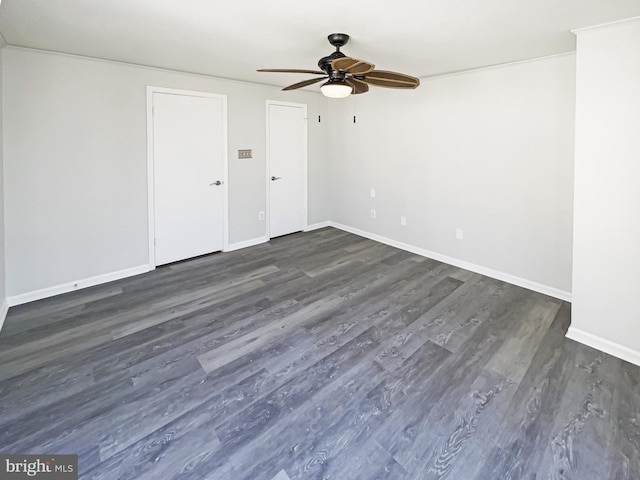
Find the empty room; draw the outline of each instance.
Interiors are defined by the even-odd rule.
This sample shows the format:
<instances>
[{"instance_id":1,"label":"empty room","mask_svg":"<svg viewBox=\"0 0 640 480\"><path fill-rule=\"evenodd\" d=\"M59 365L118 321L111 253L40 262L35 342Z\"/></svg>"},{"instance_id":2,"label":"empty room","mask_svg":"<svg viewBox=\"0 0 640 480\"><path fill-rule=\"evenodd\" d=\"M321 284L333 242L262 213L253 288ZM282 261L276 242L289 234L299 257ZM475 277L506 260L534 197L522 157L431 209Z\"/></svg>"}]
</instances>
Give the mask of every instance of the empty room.
<instances>
[{"instance_id":1,"label":"empty room","mask_svg":"<svg viewBox=\"0 0 640 480\"><path fill-rule=\"evenodd\" d=\"M0 479L423 480L568 479L581 480L640 479L640 0L425 0L309 3L286 0L238 2L143 0L0 0Z\"/></svg>"}]
</instances>

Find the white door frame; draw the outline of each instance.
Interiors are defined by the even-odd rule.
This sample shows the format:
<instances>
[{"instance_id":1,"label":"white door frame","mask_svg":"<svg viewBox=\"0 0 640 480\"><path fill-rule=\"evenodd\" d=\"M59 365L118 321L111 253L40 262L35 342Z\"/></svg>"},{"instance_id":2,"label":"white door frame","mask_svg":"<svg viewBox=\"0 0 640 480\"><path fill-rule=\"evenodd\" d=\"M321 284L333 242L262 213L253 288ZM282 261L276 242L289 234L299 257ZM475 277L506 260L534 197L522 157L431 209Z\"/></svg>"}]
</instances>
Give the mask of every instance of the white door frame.
<instances>
[{"instance_id":1,"label":"white door frame","mask_svg":"<svg viewBox=\"0 0 640 480\"><path fill-rule=\"evenodd\" d=\"M303 231L307 229L308 225L308 173L307 169L308 159L308 126L307 105L276 100L267 100L266 101L266 193L266 237L268 241L271 237L270 232L270 217L271 213L270 198L270 189L271 185L270 174L271 167L270 148L270 106L275 105L302 108L304 119L306 124L304 130L304 141L305 147L303 159L303 174L304 178L303 182L304 198Z\"/></svg>"},{"instance_id":2,"label":"white door frame","mask_svg":"<svg viewBox=\"0 0 640 480\"><path fill-rule=\"evenodd\" d=\"M149 253L149 269L153 271L156 267L155 252L155 195L154 166L153 93L160 93L220 99L222 103L223 119L222 125L223 147L223 243L223 251L227 251L229 247L228 216L228 148L227 107L227 96L219 94L151 86L147 86L147 110L146 114L147 122L147 179L148 201L148 231Z\"/></svg>"}]
</instances>

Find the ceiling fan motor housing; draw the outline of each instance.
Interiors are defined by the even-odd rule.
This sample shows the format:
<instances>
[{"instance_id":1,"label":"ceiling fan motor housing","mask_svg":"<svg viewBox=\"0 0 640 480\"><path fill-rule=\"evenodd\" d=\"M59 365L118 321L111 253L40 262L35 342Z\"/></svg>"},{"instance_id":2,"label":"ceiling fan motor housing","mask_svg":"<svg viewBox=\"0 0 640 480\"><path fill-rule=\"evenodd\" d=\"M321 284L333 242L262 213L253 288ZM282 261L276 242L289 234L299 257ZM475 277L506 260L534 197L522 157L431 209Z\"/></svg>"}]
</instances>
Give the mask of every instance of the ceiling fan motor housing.
<instances>
[{"instance_id":1,"label":"ceiling fan motor housing","mask_svg":"<svg viewBox=\"0 0 640 480\"><path fill-rule=\"evenodd\" d=\"M346 57L346 55L339 51L337 51L326 57L321 58L318 63L318 67L323 71L330 75L331 75L332 71L332 67L331 65L334 60L340 58Z\"/></svg>"}]
</instances>

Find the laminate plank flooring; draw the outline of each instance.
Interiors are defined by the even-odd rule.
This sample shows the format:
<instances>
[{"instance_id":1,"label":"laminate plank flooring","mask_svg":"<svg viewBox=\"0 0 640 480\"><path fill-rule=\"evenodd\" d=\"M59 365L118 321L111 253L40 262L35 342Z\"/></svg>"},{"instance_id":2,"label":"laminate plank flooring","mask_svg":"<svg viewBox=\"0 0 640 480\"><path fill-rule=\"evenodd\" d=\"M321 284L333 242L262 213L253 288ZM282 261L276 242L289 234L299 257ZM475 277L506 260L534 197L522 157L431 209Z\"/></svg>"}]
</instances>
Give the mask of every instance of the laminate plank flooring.
<instances>
[{"instance_id":1,"label":"laminate plank flooring","mask_svg":"<svg viewBox=\"0 0 640 480\"><path fill-rule=\"evenodd\" d=\"M214 254L162 267L143 275L11 308L0 336L0 453L78 453L80 479L170 479L261 480L528 479L630 480L640 478L640 368L564 338L570 322L570 304L344 232L329 228L272 239L269 243L234 252Z\"/></svg>"}]
</instances>

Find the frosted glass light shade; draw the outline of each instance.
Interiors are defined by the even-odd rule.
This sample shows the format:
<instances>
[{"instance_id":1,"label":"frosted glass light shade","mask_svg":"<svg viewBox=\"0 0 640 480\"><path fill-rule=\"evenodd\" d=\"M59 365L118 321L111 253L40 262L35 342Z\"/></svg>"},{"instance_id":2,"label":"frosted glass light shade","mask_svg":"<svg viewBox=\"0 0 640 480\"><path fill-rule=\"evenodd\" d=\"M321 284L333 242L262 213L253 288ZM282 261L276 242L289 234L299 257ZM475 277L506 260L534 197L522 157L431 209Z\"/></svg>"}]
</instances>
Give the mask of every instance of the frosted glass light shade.
<instances>
[{"instance_id":1,"label":"frosted glass light shade","mask_svg":"<svg viewBox=\"0 0 640 480\"><path fill-rule=\"evenodd\" d=\"M346 83L342 81L336 80L330 80L323 84L320 88L323 95L330 98L344 98L348 96L352 93L352 87Z\"/></svg>"}]
</instances>

